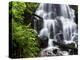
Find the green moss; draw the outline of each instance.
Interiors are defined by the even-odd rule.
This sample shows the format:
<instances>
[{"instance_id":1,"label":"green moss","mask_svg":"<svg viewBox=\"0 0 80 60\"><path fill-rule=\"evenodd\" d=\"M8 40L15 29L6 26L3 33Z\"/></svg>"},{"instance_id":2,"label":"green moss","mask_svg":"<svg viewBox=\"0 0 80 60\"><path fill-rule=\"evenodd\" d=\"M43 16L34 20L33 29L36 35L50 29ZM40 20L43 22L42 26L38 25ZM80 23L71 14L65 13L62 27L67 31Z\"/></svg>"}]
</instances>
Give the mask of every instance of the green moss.
<instances>
[{"instance_id":1,"label":"green moss","mask_svg":"<svg viewBox=\"0 0 80 60\"><path fill-rule=\"evenodd\" d=\"M30 3L18 2L10 2L9 4L10 10L9 11L9 15L12 16L12 20L11 18L12 22L12 48L11 46L12 50L12 54L11 52L13 58L28 57L34 57L38 56L38 55L40 51L38 40L38 39L37 35L31 27L31 21L30 21L29 21L28 25L26 22L26 25L24 24L25 20L24 18L27 16L24 16L25 12L25 11L30 13L34 11L32 10L35 10L37 7L37 5L33 3L34 4ZM31 15L29 15L28 20L29 19L30 20L30 18L29 17L31 17ZM27 18L26 20L28 21Z\"/></svg>"},{"instance_id":2,"label":"green moss","mask_svg":"<svg viewBox=\"0 0 80 60\"><path fill-rule=\"evenodd\" d=\"M39 45L37 35L33 30L34 29L29 28L29 26L22 25L18 25L15 23L13 30L14 34L13 32L13 38L14 36L13 41L15 44L14 40L15 41L19 44L17 45L16 46L16 47L24 49L23 50L23 55L22 53L23 57L33 57L38 56L39 50L40 52ZM17 53L17 52L16 51L16 53Z\"/></svg>"}]
</instances>

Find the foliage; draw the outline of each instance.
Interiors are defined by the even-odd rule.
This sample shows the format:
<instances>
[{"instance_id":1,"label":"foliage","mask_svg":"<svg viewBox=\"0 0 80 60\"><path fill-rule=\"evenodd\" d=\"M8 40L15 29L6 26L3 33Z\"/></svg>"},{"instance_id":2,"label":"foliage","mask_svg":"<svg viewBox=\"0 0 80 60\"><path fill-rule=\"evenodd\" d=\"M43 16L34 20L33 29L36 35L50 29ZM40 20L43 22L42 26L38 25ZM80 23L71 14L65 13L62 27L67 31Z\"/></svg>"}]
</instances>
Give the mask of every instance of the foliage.
<instances>
[{"instance_id":1,"label":"foliage","mask_svg":"<svg viewBox=\"0 0 80 60\"><path fill-rule=\"evenodd\" d=\"M24 12L25 12L24 15L24 23L25 25L30 23L31 21L32 23L33 15L33 14L36 10L39 5L39 3L33 3L27 2L29 3L25 2L26 8Z\"/></svg>"},{"instance_id":2,"label":"foliage","mask_svg":"<svg viewBox=\"0 0 80 60\"><path fill-rule=\"evenodd\" d=\"M10 6L11 10L10 9L10 14L12 14L12 18L17 22L21 22L22 21L24 17L22 16L24 13L24 9L25 11L26 6L24 2L10 2Z\"/></svg>"},{"instance_id":3,"label":"foliage","mask_svg":"<svg viewBox=\"0 0 80 60\"><path fill-rule=\"evenodd\" d=\"M24 19L25 21L24 17L25 19L24 13L25 15L24 11L29 12L28 10L25 10L30 8L31 9L30 7L27 8L26 4L29 6L30 6L35 9L34 6L35 5L28 5L31 3L17 2L10 2L9 5L10 10L9 11L9 15L12 16L12 19L9 20L12 20L12 50L11 48L12 52L11 54L13 55L10 57L14 58L25 57L33 57L38 56L40 50L39 46L38 39L37 35L31 27L31 22L28 23L30 24L25 24L27 25L23 24L25 22Z\"/></svg>"},{"instance_id":4,"label":"foliage","mask_svg":"<svg viewBox=\"0 0 80 60\"><path fill-rule=\"evenodd\" d=\"M29 25L27 26L22 25L14 23L13 26L13 41L15 44L15 40L17 42L18 46L18 48L22 48L23 50L23 54L24 56L22 57L32 57L37 56L37 55L39 51L39 46L37 38L37 34L34 33L33 29L29 28ZM17 47L17 45L13 45L16 47ZM17 52L16 51L16 53L17 53Z\"/></svg>"},{"instance_id":5,"label":"foliage","mask_svg":"<svg viewBox=\"0 0 80 60\"><path fill-rule=\"evenodd\" d=\"M34 13L39 5L39 3L31 3L29 2L24 4L26 4L26 12L29 12L27 13L32 14L33 11Z\"/></svg>"}]
</instances>

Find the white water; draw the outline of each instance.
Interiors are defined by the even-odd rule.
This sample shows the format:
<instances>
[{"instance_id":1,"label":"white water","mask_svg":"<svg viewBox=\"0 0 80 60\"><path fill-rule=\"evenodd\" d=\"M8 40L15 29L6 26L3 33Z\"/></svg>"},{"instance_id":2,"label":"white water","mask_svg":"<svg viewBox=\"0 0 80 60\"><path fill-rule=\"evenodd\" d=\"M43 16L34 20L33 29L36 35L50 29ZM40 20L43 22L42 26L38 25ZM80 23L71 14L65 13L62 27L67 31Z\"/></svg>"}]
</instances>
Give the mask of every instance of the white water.
<instances>
[{"instance_id":1,"label":"white water","mask_svg":"<svg viewBox=\"0 0 80 60\"><path fill-rule=\"evenodd\" d=\"M70 43L75 42L74 39L74 38L77 34L77 26L75 22L74 21L75 15L74 14L74 10L72 9L67 5L58 5L58 6L50 4L46 5L48 4L40 4L40 5L35 14L36 14L43 18L43 27L39 33L39 37L44 36L44 35L48 37L48 47L47 48L51 47L55 47L53 43L53 41L58 41L56 38L57 35L62 32L63 36L63 41L65 44L69 44ZM59 29L56 27L58 27L58 26L63 29L60 30L60 32ZM60 22L61 22L61 25L57 24ZM48 12L45 11L46 9L47 11ZM59 20L57 20L58 17ZM57 32L58 30L58 33L55 32ZM56 29L57 28L57 31ZM54 37L51 37L52 36Z\"/></svg>"}]
</instances>

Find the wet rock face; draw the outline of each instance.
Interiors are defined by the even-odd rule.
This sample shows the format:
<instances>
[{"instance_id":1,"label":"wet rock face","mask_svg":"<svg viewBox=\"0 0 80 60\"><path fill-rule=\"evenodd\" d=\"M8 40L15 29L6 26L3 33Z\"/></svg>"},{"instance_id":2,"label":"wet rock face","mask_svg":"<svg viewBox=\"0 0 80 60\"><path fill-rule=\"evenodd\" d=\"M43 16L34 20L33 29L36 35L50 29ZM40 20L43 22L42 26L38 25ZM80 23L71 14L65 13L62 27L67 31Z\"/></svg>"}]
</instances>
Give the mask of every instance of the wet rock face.
<instances>
[{"instance_id":1,"label":"wet rock face","mask_svg":"<svg viewBox=\"0 0 80 60\"><path fill-rule=\"evenodd\" d=\"M38 35L40 42L41 49L42 48L46 48L48 45L48 30L45 28L41 30L40 33L42 33Z\"/></svg>"},{"instance_id":2,"label":"wet rock face","mask_svg":"<svg viewBox=\"0 0 80 60\"><path fill-rule=\"evenodd\" d=\"M48 45L48 38L46 37L42 37L40 38L39 36L40 43L39 41L40 45L41 48L46 48Z\"/></svg>"},{"instance_id":3,"label":"wet rock face","mask_svg":"<svg viewBox=\"0 0 80 60\"><path fill-rule=\"evenodd\" d=\"M50 50L43 50L40 55L41 56L56 56L55 53L52 52L52 49L48 49Z\"/></svg>"},{"instance_id":4,"label":"wet rock face","mask_svg":"<svg viewBox=\"0 0 80 60\"><path fill-rule=\"evenodd\" d=\"M32 24L34 27L33 27L37 32L38 34L43 27L43 18L35 14L34 15L33 19Z\"/></svg>"},{"instance_id":5,"label":"wet rock face","mask_svg":"<svg viewBox=\"0 0 80 60\"><path fill-rule=\"evenodd\" d=\"M44 11L48 12L49 11L48 7L49 9L49 4L45 4L44 7Z\"/></svg>"},{"instance_id":6,"label":"wet rock face","mask_svg":"<svg viewBox=\"0 0 80 60\"><path fill-rule=\"evenodd\" d=\"M38 23L37 27L38 31L39 32L43 27L43 20L39 20Z\"/></svg>"},{"instance_id":7,"label":"wet rock face","mask_svg":"<svg viewBox=\"0 0 80 60\"><path fill-rule=\"evenodd\" d=\"M62 33L58 33L56 36L57 41L61 43L63 43L63 34Z\"/></svg>"},{"instance_id":8,"label":"wet rock face","mask_svg":"<svg viewBox=\"0 0 80 60\"><path fill-rule=\"evenodd\" d=\"M51 48L47 48L42 50L40 56L44 56L42 57L47 56L59 56L68 55L68 52L66 51L62 51L58 48L53 47Z\"/></svg>"}]
</instances>

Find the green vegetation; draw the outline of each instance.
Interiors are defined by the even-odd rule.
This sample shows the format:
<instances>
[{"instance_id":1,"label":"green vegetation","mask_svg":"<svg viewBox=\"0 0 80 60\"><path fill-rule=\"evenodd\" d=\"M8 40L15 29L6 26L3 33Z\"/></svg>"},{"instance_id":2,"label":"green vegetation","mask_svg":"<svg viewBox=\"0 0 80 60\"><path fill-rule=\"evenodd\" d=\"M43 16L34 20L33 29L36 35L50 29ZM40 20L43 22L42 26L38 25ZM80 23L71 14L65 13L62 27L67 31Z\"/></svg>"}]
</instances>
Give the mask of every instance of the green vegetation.
<instances>
[{"instance_id":1,"label":"green vegetation","mask_svg":"<svg viewBox=\"0 0 80 60\"><path fill-rule=\"evenodd\" d=\"M33 3L18 2L10 2L9 5L9 16L12 18L10 20L13 22L10 22L10 24L12 27L12 42L11 40L12 43L10 49L11 47L11 54L10 52L11 56L9 56L13 58L28 57L35 57L39 55L40 50L39 46L38 39L37 35L31 27L31 20L32 14L37 8L39 4Z\"/></svg>"}]
</instances>

